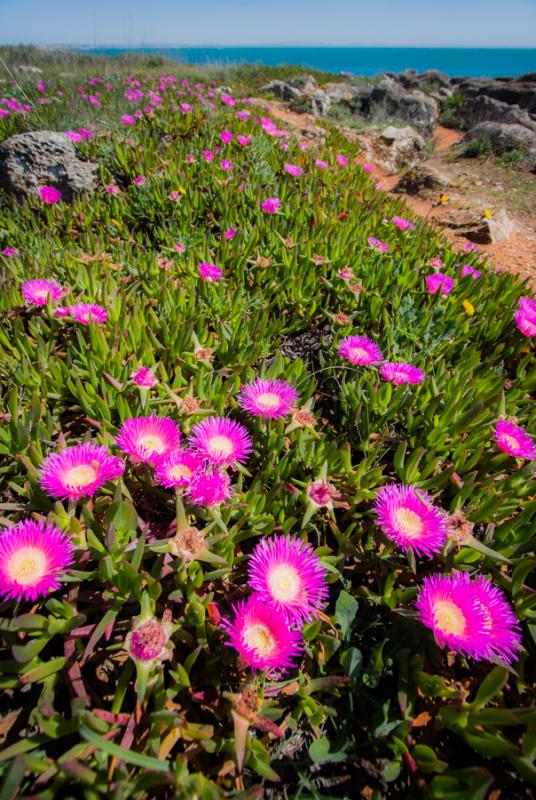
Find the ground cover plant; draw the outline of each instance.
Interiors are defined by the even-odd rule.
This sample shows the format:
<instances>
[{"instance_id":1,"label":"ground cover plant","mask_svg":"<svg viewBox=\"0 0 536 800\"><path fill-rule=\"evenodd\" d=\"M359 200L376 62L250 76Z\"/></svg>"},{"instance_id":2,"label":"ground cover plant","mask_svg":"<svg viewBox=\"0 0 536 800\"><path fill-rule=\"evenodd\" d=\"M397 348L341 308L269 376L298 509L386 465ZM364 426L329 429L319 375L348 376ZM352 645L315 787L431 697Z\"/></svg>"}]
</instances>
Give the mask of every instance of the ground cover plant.
<instances>
[{"instance_id":1,"label":"ground cover plant","mask_svg":"<svg viewBox=\"0 0 536 800\"><path fill-rule=\"evenodd\" d=\"M527 798L535 781L536 728L530 668L535 642L534 464L536 303L516 276L489 270L474 247L459 253L378 186L373 172L354 163L352 146L334 131L318 150L284 132L241 93L210 80L194 83L181 70L131 73L106 65L107 74L8 84L0 103L0 139L31 128L67 131L82 156L99 164L99 188L67 203L56 186L46 185L20 205L2 195L0 230L1 275L0 574L1 797L226 798Z\"/></svg>"}]
</instances>

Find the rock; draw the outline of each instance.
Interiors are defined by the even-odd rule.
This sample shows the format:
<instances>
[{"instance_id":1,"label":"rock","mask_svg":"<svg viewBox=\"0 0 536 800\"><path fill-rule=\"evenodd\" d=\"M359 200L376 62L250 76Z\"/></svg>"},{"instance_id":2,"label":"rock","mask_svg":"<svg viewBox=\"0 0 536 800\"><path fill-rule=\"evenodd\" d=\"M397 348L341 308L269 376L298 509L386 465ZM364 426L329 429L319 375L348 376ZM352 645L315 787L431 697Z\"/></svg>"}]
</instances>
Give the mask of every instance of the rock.
<instances>
[{"instance_id":1,"label":"rock","mask_svg":"<svg viewBox=\"0 0 536 800\"><path fill-rule=\"evenodd\" d=\"M518 124L506 124L495 122L483 122L470 129L464 138L465 143L480 139L484 139L488 141L493 152L500 155L513 150L521 150L534 167L536 160L536 133L528 128Z\"/></svg>"},{"instance_id":2,"label":"rock","mask_svg":"<svg viewBox=\"0 0 536 800\"><path fill-rule=\"evenodd\" d=\"M329 112L331 105L331 101L326 92L321 89L318 89L310 95L311 99L312 110L315 115L325 115Z\"/></svg>"},{"instance_id":3,"label":"rock","mask_svg":"<svg viewBox=\"0 0 536 800\"><path fill-rule=\"evenodd\" d=\"M416 195L426 190L435 190L448 188L452 186L452 181L430 166L425 164L420 164L404 172L400 180L393 191L397 193L404 193L410 195Z\"/></svg>"},{"instance_id":4,"label":"rock","mask_svg":"<svg viewBox=\"0 0 536 800\"><path fill-rule=\"evenodd\" d=\"M536 123L525 110L516 105L511 105L484 95L479 95L465 101L458 110L457 114L467 130L482 122L494 122L521 125L528 128L536 133Z\"/></svg>"},{"instance_id":5,"label":"rock","mask_svg":"<svg viewBox=\"0 0 536 800\"><path fill-rule=\"evenodd\" d=\"M298 89L283 81L279 80L272 80L272 81L263 87L262 87L260 91L267 94L272 94L277 97L288 102L302 97L302 92Z\"/></svg>"},{"instance_id":6,"label":"rock","mask_svg":"<svg viewBox=\"0 0 536 800\"><path fill-rule=\"evenodd\" d=\"M327 94L331 101L336 102L343 103L347 105L351 104L353 99L356 95L356 86L341 82L339 83L327 83L322 86L323 91Z\"/></svg>"},{"instance_id":7,"label":"rock","mask_svg":"<svg viewBox=\"0 0 536 800\"><path fill-rule=\"evenodd\" d=\"M42 69L31 65L25 65L24 64L16 66L16 71L17 71L24 75L29 75L38 76L42 75Z\"/></svg>"},{"instance_id":8,"label":"rock","mask_svg":"<svg viewBox=\"0 0 536 800\"><path fill-rule=\"evenodd\" d=\"M312 75L309 74L304 76L298 76L295 78L289 80L288 83L292 87L309 94L313 93L318 88L318 84L316 80Z\"/></svg>"},{"instance_id":9,"label":"rock","mask_svg":"<svg viewBox=\"0 0 536 800\"><path fill-rule=\"evenodd\" d=\"M376 161L383 169L392 174L399 172L401 169L414 167L421 159L425 144L424 139L411 127L398 128L394 126L388 126L380 135L375 143Z\"/></svg>"},{"instance_id":10,"label":"rock","mask_svg":"<svg viewBox=\"0 0 536 800\"><path fill-rule=\"evenodd\" d=\"M390 79L385 79L373 87L369 97L362 104L362 109L373 122L378 123L394 120L410 123L424 136L430 136L433 132L438 109L436 101L432 98L419 91L408 93L397 83Z\"/></svg>"},{"instance_id":11,"label":"rock","mask_svg":"<svg viewBox=\"0 0 536 800\"><path fill-rule=\"evenodd\" d=\"M446 217L442 219L441 224L456 231L456 232L475 244L490 244L507 240L511 236L514 231L514 224L508 215L504 207L490 219L480 217L476 213L468 212Z\"/></svg>"},{"instance_id":12,"label":"rock","mask_svg":"<svg viewBox=\"0 0 536 800\"><path fill-rule=\"evenodd\" d=\"M62 133L47 131L34 131L13 136L0 144L0 187L20 199L38 192L39 187L45 184L54 186L61 191L63 199L71 201L76 193L95 189L97 178L97 164L80 160L72 142Z\"/></svg>"},{"instance_id":13,"label":"rock","mask_svg":"<svg viewBox=\"0 0 536 800\"><path fill-rule=\"evenodd\" d=\"M531 113L536 115L536 87L532 81L522 81L517 79L503 80L484 78L477 79L471 78L462 80L457 83L457 91L468 97L475 97L484 95L511 105L517 105Z\"/></svg>"},{"instance_id":14,"label":"rock","mask_svg":"<svg viewBox=\"0 0 536 800\"><path fill-rule=\"evenodd\" d=\"M450 88L451 79L448 75L438 70L428 70L419 75L419 84L434 85L444 88Z\"/></svg>"}]
</instances>

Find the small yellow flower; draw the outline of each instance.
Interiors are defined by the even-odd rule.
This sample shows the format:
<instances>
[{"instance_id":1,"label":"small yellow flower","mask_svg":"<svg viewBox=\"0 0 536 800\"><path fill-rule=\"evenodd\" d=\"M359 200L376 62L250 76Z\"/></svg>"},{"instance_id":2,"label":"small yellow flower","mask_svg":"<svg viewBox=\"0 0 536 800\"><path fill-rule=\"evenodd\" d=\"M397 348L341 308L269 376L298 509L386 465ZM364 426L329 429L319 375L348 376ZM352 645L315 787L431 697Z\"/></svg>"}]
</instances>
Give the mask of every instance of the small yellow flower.
<instances>
[{"instance_id":1,"label":"small yellow flower","mask_svg":"<svg viewBox=\"0 0 536 800\"><path fill-rule=\"evenodd\" d=\"M466 300L464 300L462 304L464 309L469 316L473 316L475 312L474 306L472 305L470 301Z\"/></svg>"},{"instance_id":2,"label":"small yellow flower","mask_svg":"<svg viewBox=\"0 0 536 800\"><path fill-rule=\"evenodd\" d=\"M484 215L487 219L491 220L493 218L492 215L491 211L489 209L485 209L484 211Z\"/></svg>"},{"instance_id":3,"label":"small yellow flower","mask_svg":"<svg viewBox=\"0 0 536 800\"><path fill-rule=\"evenodd\" d=\"M446 194L442 194L440 198L440 202L441 204L445 204L449 202L449 196Z\"/></svg>"}]
</instances>

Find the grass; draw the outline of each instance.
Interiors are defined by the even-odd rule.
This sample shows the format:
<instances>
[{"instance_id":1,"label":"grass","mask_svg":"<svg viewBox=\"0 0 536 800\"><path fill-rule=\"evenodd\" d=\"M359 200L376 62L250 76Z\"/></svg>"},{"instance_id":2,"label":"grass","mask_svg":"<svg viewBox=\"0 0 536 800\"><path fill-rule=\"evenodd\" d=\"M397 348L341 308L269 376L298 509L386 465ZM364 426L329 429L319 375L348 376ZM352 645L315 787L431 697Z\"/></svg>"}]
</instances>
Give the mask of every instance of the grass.
<instances>
[{"instance_id":1,"label":"grass","mask_svg":"<svg viewBox=\"0 0 536 800\"><path fill-rule=\"evenodd\" d=\"M85 82L86 96L100 90L100 106L91 106L78 89L80 79L45 78L48 103L39 106L35 79L21 86L33 110L0 118L0 139L36 127L61 130L94 126L94 138L77 145L79 154L99 164L99 187L72 202L46 206L35 196L18 205L3 195L0 247L18 251L2 256L0 483L2 526L13 526L25 518L47 519L73 538L76 562L57 590L34 602L0 604L2 713L1 796L49 799L71 796L129 798L355 798L483 798L493 789L510 798L526 796L535 780L533 684L534 642L535 497L532 465L497 449L493 426L503 414L534 433L536 369L531 342L517 328L512 317L526 288L513 275L492 273L473 251L461 256L421 220L404 233L391 224L393 215L408 216L402 204L374 188L375 179L353 163L341 168L334 155L355 156L354 147L332 131L320 151L303 151L291 136L286 150L255 121L255 114L242 121L231 106L175 94L191 68L175 67L178 83L163 83L158 73L140 65L136 73L144 92L155 91L163 98L153 113L124 128L120 115L147 106L125 98L125 69L102 60L111 88ZM330 597L323 614L302 628L305 645L300 665L278 681L248 669L226 642L219 619L230 617L232 604L248 595L246 561L260 539L276 532L303 538L313 546L326 571ZM151 468L131 463L114 443L123 420L148 414L167 415L188 435L194 425L211 414L230 416L247 426L254 448L245 465L229 473L235 494L213 510L156 485ZM441 648L415 616L414 600L425 576L457 570L487 576L504 592L522 625L524 647L513 666L474 660ZM427 491L446 513L461 511L474 526L474 538L457 545L450 541L431 560L403 554L374 523L373 502L381 486L400 481ZM39 468L48 454L90 439L125 457L125 473L89 498L69 503L44 493ZM289 380L299 393L298 407L314 413L314 427L247 416L236 403L240 386L258 376ZM354 367L337 354L341 337L362 332L377 341L387 359L412 362L426 373L420 384L395 386L381 379L377 367ZM142 613L161 619L166 610L171 618L172 657L145 676L124 648L133 621ZM53 305L27 307L20 296L24 279L53 277L70 291L62 303L94 302L108 309L108 323L84 325L54 315ZM183 559L172 543L186 524L204 532L204 558ZM447 297L426 293L430 258L440 258L457 283ZM338 492L333 507L311 507L306 487L324 477ZM159 382L151 389L136 387L130 376L139 365L151 366ZM201 260L220 265L224 278L213 284L198 279ZM220 144L223 129L251 137L250 145ZM482 271L480 279L458 278L461 258ZM278 214L264 215L259 203L276 195L282 202ZM303 176L291 179L282 168L286 161L302 165ZM372 235L389 244L383 256L367 243ZM236 95L246 90L248 71L241 68ZM217 146L224 151L208 162L202 152ZM176 106L188 98L193 110L182 114ZM337 274L348 265L354 274L349 282ZM231 172L221 169L222 154L234 164ZM314 165L317 157L330 162L327 171ZM301 357L284 356L291 344Z\"/></svg>"}]
</instances>

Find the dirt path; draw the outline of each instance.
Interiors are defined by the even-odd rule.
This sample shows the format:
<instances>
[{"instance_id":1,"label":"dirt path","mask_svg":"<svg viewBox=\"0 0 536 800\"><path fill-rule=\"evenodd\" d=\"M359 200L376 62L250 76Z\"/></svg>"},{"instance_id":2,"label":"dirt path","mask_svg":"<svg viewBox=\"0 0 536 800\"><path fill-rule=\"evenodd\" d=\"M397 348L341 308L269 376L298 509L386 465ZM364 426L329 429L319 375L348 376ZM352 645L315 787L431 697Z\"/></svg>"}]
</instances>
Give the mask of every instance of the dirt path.
<instances>
[{"instance_id":1,"label":"dirt path","mask_svg":"<svg viewBox=\"0 0 536 800\"><path fill-rule=\"evenodd\" d=\"M453 149L462 138L461 132L437 126L434 136L434 150L425 163L434 168L450 182L449 189L426 191L416 195L398 194L414 212L439 226L456 248L461 250L469 240L445 225L448 220L471 217L477 222L484 219L485 212L495 218L505 209L514 229L505 240L489 244L478 244L479 248L496 270L508 270L521 275L536 291L536 216L533 211L536 206L536 176L522 171L515 167L502 164L493 159L455 159ZM310 114L303 114L290 111L279 101L268 101L255 98L254 102L264 108L275 118L286 123L301 134L304 140L321 141L325 132L322 128L322 120ZM341 131L351 141L359 143L360 151L355 159L355 163L371 163L375 169L374 173L384 190L392 192L400 178L399 174L388 174L375 162L373 140L371 133L361 133L351 128L341 127ZM446 194L449 198L441 202L440 197Z\"/></svg>"}]
</instances>

